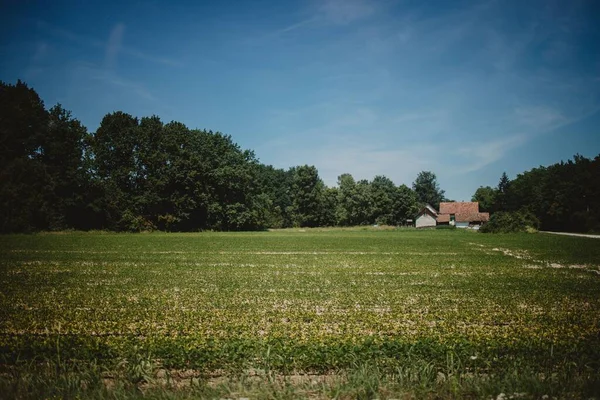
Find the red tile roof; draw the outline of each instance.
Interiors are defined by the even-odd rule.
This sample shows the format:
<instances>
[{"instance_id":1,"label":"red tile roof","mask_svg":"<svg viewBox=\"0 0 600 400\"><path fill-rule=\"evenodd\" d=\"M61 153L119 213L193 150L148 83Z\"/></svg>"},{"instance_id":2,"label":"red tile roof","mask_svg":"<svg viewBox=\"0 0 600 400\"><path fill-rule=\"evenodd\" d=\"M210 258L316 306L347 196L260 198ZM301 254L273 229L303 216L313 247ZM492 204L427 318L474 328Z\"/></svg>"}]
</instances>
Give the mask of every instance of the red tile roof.
<instances>
[{"instance_id":1,"label":"red tile roof","mask_svg":"<svg viewBox=\"0 0 600 400\"><path fill-rule=\"evenodd\" d=\"M456 221L459 222L485 222L489 221L489 213L474 213L472 214L456 214Z\"/></svg>"},{"instance_id":2,"label":"red tile roof","mask_svg":"<svg viewBox=\"0 0 600 400\"><path fill-rule=\"evenodd\" d=\"M480 213L479 210L478 202L442 202L440 205L440 212L436 219L438 223L448 223L450 220L450 214L455 214L455 222L485 222L489 221L489 213Z\"/></svg>"},{"instance_id":3,"label":"red tile roof","mask_svg":"<svg viewBox=\"0 0 600 400\"><path fill-rule=\"evenodd\" d=\"M450 219L450 215L448 214L440 214L442 215L438 215L436 219L438 223L448 223Z\"/></svg>"},{"instance_id":4,"label":"red tile roof","mask_svg":"<svg viewBox=\"0 0 600 400\"><path fill-rule=\"evenodd\" d=\"M441 202L440 207L439 214L474 214L479 212L479 207L478 202Z\"/></svg>"}]
</instances>

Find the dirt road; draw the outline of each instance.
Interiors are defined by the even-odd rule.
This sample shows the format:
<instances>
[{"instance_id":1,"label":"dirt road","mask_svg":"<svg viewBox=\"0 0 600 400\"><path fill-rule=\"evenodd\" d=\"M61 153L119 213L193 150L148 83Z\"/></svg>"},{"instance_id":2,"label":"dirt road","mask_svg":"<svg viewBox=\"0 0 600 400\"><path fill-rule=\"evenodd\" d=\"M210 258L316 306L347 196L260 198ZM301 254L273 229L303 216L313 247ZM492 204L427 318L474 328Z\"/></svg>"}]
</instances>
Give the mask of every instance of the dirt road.
<instances>
[{"instance_id":1,"label":"dirt road","mask_svg":"<svg viewBox=\"0 0 600 400\"><path fill-rule=\"evenodd\" d=\"M580 237L584 237L591 238L600 239L600 235L584 234L573 233L561 232L539 231L542 233L554 234L559 235L573 236Z\"/></svg>"}]
</instances>

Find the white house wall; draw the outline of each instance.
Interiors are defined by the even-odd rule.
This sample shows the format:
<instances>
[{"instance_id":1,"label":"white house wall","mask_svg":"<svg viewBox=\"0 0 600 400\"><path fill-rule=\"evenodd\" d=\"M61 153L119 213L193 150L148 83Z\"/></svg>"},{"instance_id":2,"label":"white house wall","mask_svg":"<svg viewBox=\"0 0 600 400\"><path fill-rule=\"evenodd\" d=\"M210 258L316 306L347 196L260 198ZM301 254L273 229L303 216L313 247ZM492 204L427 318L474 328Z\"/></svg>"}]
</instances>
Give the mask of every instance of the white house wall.
<instances>
[{"instance_id":1,"label":"white house wall","mask_svg":"<svg viewBox=\"0 0 600 400\"><path fill-rule=\"evenodd\" d=\"M432 227L436 226L436 220L431 215L427 214L423 214L419 216L418 216L416 220L415 226L418 228L423 227Z\"/></svg>"}]
</instances>

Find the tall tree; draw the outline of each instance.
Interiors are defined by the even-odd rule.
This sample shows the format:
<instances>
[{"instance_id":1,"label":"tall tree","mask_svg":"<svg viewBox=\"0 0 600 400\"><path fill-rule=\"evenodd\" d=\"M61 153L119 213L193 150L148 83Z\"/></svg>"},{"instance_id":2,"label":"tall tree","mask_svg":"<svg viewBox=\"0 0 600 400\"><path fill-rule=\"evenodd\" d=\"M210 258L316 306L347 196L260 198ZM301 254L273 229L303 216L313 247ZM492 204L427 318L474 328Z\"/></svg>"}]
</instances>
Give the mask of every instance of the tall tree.
<instances>
[{"instance_id":1,"label":"tall tree","mask_svg":"<svg viewBox=\"0 0 600 400\"><path fill-rule=\"evenodd\" d=\"M304 227L313 227L318 226L321 218L321 204L324 185L319 177L316 167L305 165L293 168L292 189L292 210L294 225Z\"/></svg>"},{"instance_id":2,"label":"tall tree","mask_svg":"<svg viewBox=\"0 0 600 400\"><path fill-rule=\"evenodd\" d=\"M418 174L416 179L413 183L413 189L416 193L419 201L424 204L428 204L438 209L440 202L444 201L445 190L440 189L435 173L428 171L423 171Z\"/></svg>"},{"instance_id":3,"label":"tall tree","mask_svg":"<svg viewBox=\"0 0 600 400\"><path fill-rule=\"evenodd\" d=\"M135 193L132 193L132 202L133 220L130 224L131 229L153 229L159 226L158 216L163 215L168 207L166 203L169 194L167 190L168 181L167 162L169 155L163 123L158 116L142 117L135 131L135 145L133 151L133 170Z\"/></svg>"},{"instance_id":4,"label":"tall tree","mask_svg":"<svg viewBox=\"0 0 600 400\"><path fill-rule=\"evenodd\" d=\"M496 189L496 199L495 204L494 211L509 211L510 206L509 195L509 191L511 184L511 182L506 173L507 172L503 172L499 181L498 185Z\"/></svg>"},{"instance_id":5,"label":"tall tree","mask_svg":"<svg viewBox=\"0 0 600 400\"><path fill-rule=\"evenodd\" d=\"M407 219L413 219L419 210L419 201L416 192L407 186L403 184L398 187L393 207L394 213L393 213L396 226L405 224Z\"/></svg>"},{"instance_id":6,"label":"tall tree","mask_svg":"<svg viewBox=\"0 0 600 400\"><path fill-rule=\"evenodd\" d=\"M393 182L388 178L384 176L375 176L370 185L372 205L371 207L372 215L372 219L374 223L386 225L395 225L399 223L395 217L395 206L397 202L397 189Z\"/></svg>"},{"instance_id":7,"label":"tall tree","mask_svg":"<svg viewBox=\"0 0 600 400\"><path fill-rule=\"evenodd\" d=\"M86 225L81 223L85 220L84 211L84 199L87 188L87 177L83 158L84 144L88 136L87 130L77 119L73 118L71 113L58 104L50 109L47 132L42 141L40 158L46 169L45 201L44 208L47 218L49 229L82 228Z\"/></svg>"},{"instance_id":8,"label":"tall tree","mask_svg":"<svg viewBox=\"0 0 600 400\"><path fill-rule=\"evenodd\" d=\"M135 197L139 195L137 161L137 151L139 147L137 135L138 119L128 114L119 111L106 115L102 120L100 126L93 136L91 141L94 161L93 170L97 185L102 188L103 193L101 206L104 216L103 228L115 229L119 230L124 229L129 230L139 228L135 225L140 222L137 218L141 214L135 208Z\"/></svg>"},{"instance_id":9,"label":"tall tree","mask_svg":"<svg viewBox=\"0 0 600 400\"><path fill-rule=\"evenodd\" d=\"M351 174L343 174L338 177L338 185L337 218L339 224L345 226L366 225L374 223L373 210L373 201L371 187L370 183L365 180L355 181Z\"/></svg>"},{"instance_id":10,"label":"tall tree","mask_svg":"<svg viewBox=\"0 0 600 400\"><path fill-rule=\"evenodd\" d=\"M292 174L288 171L281 169L277 169L270 165L257 164L258 178L261 193L265 194L269 197L267 216L267 226L274 228L283 228L292 226L292 222L290 213L291 207L291 199L290 195L292 182Z\"/></svg>"},{"instance_id":11,"label":"tall tree","mask_svg":"<svg viewBox=\"0 0 600 400\"><path fill-rule=\"evenodd\" d=\"M36 92L19 80L16 85L6 84L0 81L0 232L18 232L35 230L47 228L47 221L44 212L44 193L47 189L46 169L41 158L43 139L47 132L48 126L48 114L44 108L44 104Z\"/></svg>"},{"instance_id":12,"label":"tall tree","mask_svg":"<svg viewBox=\"0 0 600 400\"><path fill-rule=\"evenodd\" d=\"M479 203L479 210L483 212L488 212L493 210L495 206L496 198L496 193L497 193L495 189L489 186L484 187L480 186L476 191L472 197L471 201Z\"/></svg>"},{"instance_id":13,"label":"tall tree","mask_svg":"<svg viewBox=\"0 0 600 400\"><path fill-rule=\"evenodd\" d=\"M525 210L531 212L540 220L542 229L549 230L582 232L587 231L600 231L600 155L592 160L575 154L574 159L544 167L538 167L520 174L507 186L506 195L511 210Z\"/></svg>"},{"instance_id":14,"label":"tall tree","mask_svg":"<svg viewBox=\"0 0 600 400\"><path fill-rule=\"evenodd\" d=\"M321 213L319 225L322 226L333 226L337 225L337 220L336 213L338 197L338 188L331 188L325 187L323 191L321 205Z\"/></svg>"},{"instance_id":15,"label":"tall tree","mask_svg":"<svg viewBox=\"0 0 600 400\"><path fill-rule=\"evenodd\" d=\"M35 91L19 80L14 86L0 81L0 167L8 164L18 158L34 158L39 154L42 141L47 132L48 122L48 115L43 102Z\"/></svg>"}]
</instances>

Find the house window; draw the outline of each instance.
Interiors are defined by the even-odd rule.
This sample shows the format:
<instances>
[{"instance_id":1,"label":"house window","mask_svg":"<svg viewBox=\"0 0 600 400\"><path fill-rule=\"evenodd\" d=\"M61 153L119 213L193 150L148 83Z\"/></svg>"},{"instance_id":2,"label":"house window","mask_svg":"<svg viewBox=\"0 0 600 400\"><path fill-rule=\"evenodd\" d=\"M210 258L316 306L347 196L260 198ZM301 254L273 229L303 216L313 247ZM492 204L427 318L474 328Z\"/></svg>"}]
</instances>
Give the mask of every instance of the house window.
<instances>
[{"instance_id":1,"label":"house window","mask_svg":"<svg viewBox=\"0 0 600 400\"><path fill-rule=\"evenodd\" d=\"M450 222L455 222L455 214L450 214Z\"/></svg>"}]
</instances>

